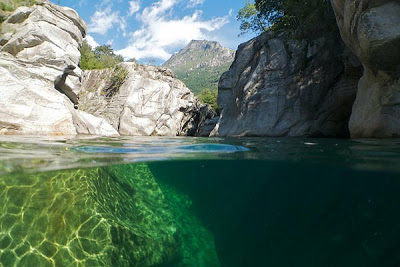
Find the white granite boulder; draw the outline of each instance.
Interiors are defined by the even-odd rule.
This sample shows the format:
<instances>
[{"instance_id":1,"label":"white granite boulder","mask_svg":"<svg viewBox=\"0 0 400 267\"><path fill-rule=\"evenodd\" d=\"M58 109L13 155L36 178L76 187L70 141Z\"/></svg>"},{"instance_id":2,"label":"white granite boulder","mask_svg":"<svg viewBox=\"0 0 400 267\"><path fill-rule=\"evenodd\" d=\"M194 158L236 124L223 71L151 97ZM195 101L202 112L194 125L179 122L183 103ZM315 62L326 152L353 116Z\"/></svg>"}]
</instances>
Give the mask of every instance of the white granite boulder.
<instances>
[{"instance_id":1,"label":"white granite boulder","mask_svg":"<svg viewBox=\"0 0 400 267\"><path fill-rule=\"evenodd\" d=\"M80 77L82 72L78 66L80 57L79 48L86 33L86 24L73 9L53 5L47 1L41 1L31 7L20 7L1 24L0 51L0 134L64 135L86 134L105 135L119 135L106 121L99 122L99 118L93 118L73 108L78 102L76 93L80 90Z\"/></svg>"},{"instance_id":2,"label":"white granite boulder","mask_svg":"<svg viewBox=\"0 0 400 267\"><path fill-rule=\"evenodd\" d=\"M181 81L174 78L172 72L167 69L150 66L142 66L135 63L120 63L117 68L126 72L125 78L114 92L109 92L110 85L115 69L96 70L84 72L82 89L79 95L79 109L105 119L122 135L148 136L152 135L161 136L194 135L198 134L205 119L216 115L211 110L203 107L188 88Z\"/></svg>"}]
</instances>

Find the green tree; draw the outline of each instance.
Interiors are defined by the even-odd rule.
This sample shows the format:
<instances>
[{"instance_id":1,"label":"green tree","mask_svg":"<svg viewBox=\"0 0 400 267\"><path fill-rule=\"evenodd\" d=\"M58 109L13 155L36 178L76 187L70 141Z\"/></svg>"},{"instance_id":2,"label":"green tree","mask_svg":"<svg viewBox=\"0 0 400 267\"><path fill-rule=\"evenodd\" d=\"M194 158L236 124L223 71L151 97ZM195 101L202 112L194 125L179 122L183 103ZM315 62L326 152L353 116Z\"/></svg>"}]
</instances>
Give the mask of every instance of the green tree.
<instances>
[{"instance_id":1,"label":"green tree","mask_svg":"<svg viewBox=\"0 0 400 267\"><path fill-rule=\"evenodd\" d=\"M123 62L123 57L119 55L115 55L113 50L110 45L102 45L97 47L93 50L91 46L85 41L84 41L80 49L81 53L81 61L80 65L82 69L97 69L112 68L119 63Z\"/></svg>"},{"instance_id":2,"label":"green tree","mask_svg":"<svg viewBox=\"0 0 400 267\"><path fill-rule=\"evenodd\" d=\"M327 15L328 0L283 0L279 1L275 0L255 0L254 4L249 1L239 12L237 18L241 23L242 34L250 30L257 33L269 30L279 30L283 29L288 30L294 30L303 35L313 34L317 34L321 32L325 29L330 29L326 26L333 23L333 21L331 17Z\"/></svg>"},{"instance_id":3,"label":"green tree","mask_svg":"<svg viewBox=\"0 0 400 267\"><path fill-rule=\"evenodd\" d=\"M107 86L104 90L103 92L106 97L111 97L115 95L126 80L128 76L129 72L125 68L120 65L118 65L113 68L113 71Z\"/></svg>"},{"instance_id":4,"label":"green tree","mask_svg":"<svg viewBox=\"0 0 400 267\"><path fill-rule=\"evenodd\" d=\"M257 9L255 4L249 0L247 0L246 5L238 11L238 15L237 13L236 19L240 21L241 23L240 28L241 32L240 36L250 31L257 32L255 33L260 33L266 30L269 24L270 19L265 19L262 14Z\"/></svg>"},{"instance_id":5,"label":"green tree","mask_svg":"<svg viewBox=\"0 0 400 267\"><path fill-rule=\"evenodd\" d=\"M99 69L103 68L103 67L100 62L96 57L90 45L85 41L84 41L82 45L80 50L81 54L80 67L83 69L89 70L92 69Z\"/></svg>"},{"instance_id":6,"label":"green tree","mask_svg":"<svg viewBox=\"0 0 400 267\"><path fill-rule=\"evenodd\" d=\"M213 90L206 88L208 89L204 89L198 96L198 98L202 103L207 104L209 104L212 108L218 112L218 107L217 100L218 92L217 90Z\"/></svg>"},{"instance_id":7,"label":"green tree","mask_svg":"<svg viewBox=\"0 0 400 267\"><path fill-rule=\"evenodd\" d=\"M112 48L111 45L99 45L101 46L97 46L94 50L94 54L97 56L95 57L99 57L103 55L113 55L114 53Z\"/></svg>"}]
</instances>

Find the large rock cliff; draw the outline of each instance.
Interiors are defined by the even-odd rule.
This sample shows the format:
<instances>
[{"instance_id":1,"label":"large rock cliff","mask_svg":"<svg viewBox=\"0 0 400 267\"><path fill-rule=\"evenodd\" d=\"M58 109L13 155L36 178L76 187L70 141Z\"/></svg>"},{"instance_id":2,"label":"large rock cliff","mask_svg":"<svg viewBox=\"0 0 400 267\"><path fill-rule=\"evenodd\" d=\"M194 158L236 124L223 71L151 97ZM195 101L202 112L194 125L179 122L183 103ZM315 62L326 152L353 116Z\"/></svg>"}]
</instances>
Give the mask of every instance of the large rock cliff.
<instances>
[{"instance_id":1,"label":"large rock cliff","mask_svg":"<svg viewBox=\"0 0 400 267\"><path fill-rule=\"evenodd\" d=\"M349 127L352 137L400 137L400 2L387 0L331 0L342 38L346 44L360 60L364 67L364 74L359 83L357 95L350 121Z\"/></svg>"},{"instance_id":2,"label":"large rock cliff","mask_svg":"<svg viewBox=\"0 0 400 267\"><path fill-rule=\"evenodd\" d=\"M229 71L223 74L219 82L218 104L222 111L220 119L212 134L218 136L348 136L348 122L356 92L357 82L360 76L359 62L346 50L338 35L333 33L322 38L311 40L301 40L291 39L288 33L277 33L267 32L239 46L235 59Z\"/></svg>"},{"instance_id":3,"label":"large rock cliff","mask_svg":"<svg viewBox=\"0 0 400 267\"><path fill-rule=\"evenodd\" d=\"M77 96L80 87L81 71L78 65L80 57L79 48L85 35L86 25L74 10L54 5L47 1L38 1L33 7L20 7L1 24L0 43L0 134L35 134L58 135L92 134L103 135L119 135L105 120L74 109L78 101Z\"/></svg>"},{"instance_id":4,"label":"large rock cliff","mask_svg":"<svg viewBox=\"0 0 400 267\"><path fill-rule=\"evenodd\" d=\"M113 69L84 71L82 89L79 94L79 109L105 119L122 135L140 135L144 136L155 135L159 136L198 135L205 119L215 116L214 112L206 105L201 105L190 90L181 81L174 78L172 72L167 69L150 66L144 66L133 63L122 63Z\"/></svg>"}]
</instances>

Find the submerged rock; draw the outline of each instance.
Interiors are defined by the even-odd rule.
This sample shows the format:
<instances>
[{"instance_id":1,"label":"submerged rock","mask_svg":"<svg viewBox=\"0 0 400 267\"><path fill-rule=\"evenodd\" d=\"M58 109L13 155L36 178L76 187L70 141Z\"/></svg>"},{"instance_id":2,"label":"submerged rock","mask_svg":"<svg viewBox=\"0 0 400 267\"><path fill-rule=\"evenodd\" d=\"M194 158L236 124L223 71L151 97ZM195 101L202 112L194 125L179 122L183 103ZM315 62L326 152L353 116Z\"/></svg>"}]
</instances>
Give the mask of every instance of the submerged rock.
<instances>
[{"instance_id":1,"label":"submerged rock","mask_svg":"<svg viewBox=\"0 0 400 267\"><path fill-rule=\"evenodd\" d=\"M219 82L218 104L222 112L219 120L211 135L224 136L348 136L348 122L356 92L357 82L360 76L358 69L359 62L351 60L351 52L347 58L344 46L336 34L313 40L299 40L291 39L287 33L277 33L267 32L239 46L235 59L229 71L223 74Z\"/></svg>"},{"instance_id":2,"label":"submerged rock","mask_svg":"<svg viewBox=\"0 0 400 267\"><path fill-rule=\"evenodd\" d=\"M185 197L178 194L170 188L166 197L146 164L111 166L111 167L58 171L35 174L11 174L2 176L0 182L0 262L7 266L139 266L152 266L174 263L174 266L191 266L184 263L209 262L218 262L212 236L188 210L187 201L179 201Z\"/></svg>"},{"instance_id":3,"label":"submerged rock","mask_svg":"<svg viewBox=\"0 0 400 267\"><path fill-rule=\"evenodd\" d=\"M2 23L0 36L0 134L35 134L58 135L90 134L103 135L119 135L106 121L91 116L80 111L76 111L73 106L77 104L77 94L80 88L81 71L78 65L80 57L79 49L86 31L86 24L75 11L69 8L56 6L47 1L38 1L33 7L20 7Z\"/></svg>"},{"instance_id":4,"label":"submerged rock","mask_svg":"<svg viewBox=\"0 0 400 267\"><path fill-rule=\"evenodd\" d=\"M331 0L342 37L347 46L352 50L362 63L365 71L358 85L357 98L354 104L349 126L352 138L366 137L400 137L400 5L399 1L378 1L356 0L358 1Z\"/></svg>"},{"instance_id":5,"label":"submerged rock","mask_svg":"<svg viewBox=\"0 0 400 267\"><path fill-rule=\"evenodd\" d=\"M113 69L84 71L82 88L79 94L79 109L105 119L122 135L138 135L147 136L154 135L161 136L194 135L199 131L205 119L216 115L211 109L201 105L184 83L174 78L172 72L167 69L150 66L144 66L133 63L122 63ZM117 80L118 85L114 86Z\"/></svg>"}]
</instances>

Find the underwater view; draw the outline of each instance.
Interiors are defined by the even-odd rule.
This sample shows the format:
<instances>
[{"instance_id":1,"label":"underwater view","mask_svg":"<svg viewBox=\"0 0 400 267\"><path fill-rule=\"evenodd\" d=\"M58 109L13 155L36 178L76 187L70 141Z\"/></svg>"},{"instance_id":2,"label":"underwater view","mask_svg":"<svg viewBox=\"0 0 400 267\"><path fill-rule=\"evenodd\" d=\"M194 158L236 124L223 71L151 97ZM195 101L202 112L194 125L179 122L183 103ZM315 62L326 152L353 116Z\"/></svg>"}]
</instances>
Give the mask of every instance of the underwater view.
<instances>
[{"instance_id":1,"label":"underwater view","mask_svg":"<svg viewBox=\"0 0 400 267\"><path fill-rule=\"evenodd\" d=\"M146 138L40 137L17 137L0 137L0 266L400 266L400 140L361 140L278 138Z\"/></svg>"}]
</instances>

